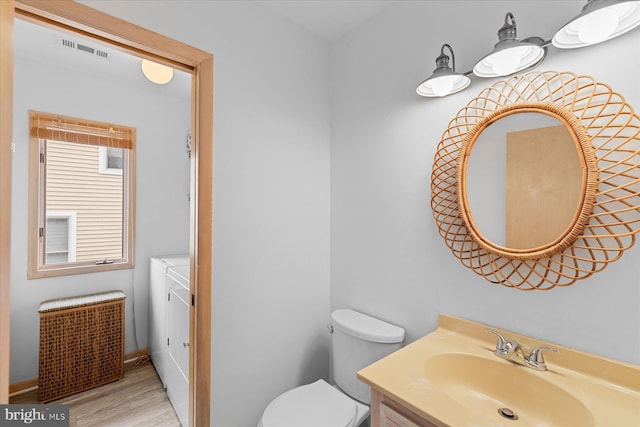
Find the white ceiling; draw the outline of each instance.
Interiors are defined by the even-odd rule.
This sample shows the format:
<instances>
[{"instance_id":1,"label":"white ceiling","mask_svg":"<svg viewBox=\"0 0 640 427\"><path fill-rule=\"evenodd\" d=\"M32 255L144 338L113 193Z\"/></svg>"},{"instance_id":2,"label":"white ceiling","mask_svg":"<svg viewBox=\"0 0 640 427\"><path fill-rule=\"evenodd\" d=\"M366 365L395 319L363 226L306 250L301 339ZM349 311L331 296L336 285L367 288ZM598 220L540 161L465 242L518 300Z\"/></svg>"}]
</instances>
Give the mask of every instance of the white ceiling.
<instances>
[{"instance_id":1,"label":"white ceiling","mask_svg":"<svg viewBox=\"0 0 640 427\"><path fill-rule=\"evenodd\" d=\"M335 42L354 29L397 0L261 0L260 3L315 34L330 43Z\"/></svg>"}]
</instances>

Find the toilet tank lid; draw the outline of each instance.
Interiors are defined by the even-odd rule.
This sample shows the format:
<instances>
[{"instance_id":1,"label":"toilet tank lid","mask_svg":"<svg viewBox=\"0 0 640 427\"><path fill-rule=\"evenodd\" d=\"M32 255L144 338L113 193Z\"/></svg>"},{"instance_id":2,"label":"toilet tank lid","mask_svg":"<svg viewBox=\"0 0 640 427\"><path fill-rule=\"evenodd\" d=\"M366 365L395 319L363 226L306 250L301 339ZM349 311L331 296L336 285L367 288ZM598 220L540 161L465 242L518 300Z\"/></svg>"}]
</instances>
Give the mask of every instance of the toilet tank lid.
<instances>
[{"instance_id":1,"label":"toilet tank lid","mask_svg":"<svg viewBox=\"0 0 640 427\"><path fill-rule=\"evenodd\" d=\"M334 327L335 327L343 332L355 337L372 342L383 343L399 343L403 341L405 332L404 329L386 322L350 309L340 309L333 311L331 315Z\"/></svg>"}]
</instances>

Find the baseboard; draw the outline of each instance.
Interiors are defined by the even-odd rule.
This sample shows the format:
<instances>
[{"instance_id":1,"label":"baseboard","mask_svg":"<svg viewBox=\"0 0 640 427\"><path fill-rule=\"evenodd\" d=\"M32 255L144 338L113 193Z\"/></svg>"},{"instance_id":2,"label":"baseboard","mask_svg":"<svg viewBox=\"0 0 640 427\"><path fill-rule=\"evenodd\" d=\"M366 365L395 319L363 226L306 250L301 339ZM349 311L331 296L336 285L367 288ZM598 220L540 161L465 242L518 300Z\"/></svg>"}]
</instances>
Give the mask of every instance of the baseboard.
<instances>
[{"instance_id":1,"label":"baseboard","mask_svg":"<svg viewBox=\"0 0 640 427\"><path fill-rule=\"evenodd\" d=\"M33 379L25 380L14 384L10 384L9 389L9 397L16 395L24 393L32 390L37 389L38 383L38 377Z\"/></svg>"},{"instance_id":2,"label":"baseboard","mask_svg":"<svg viewBox=\"0 0 640 427\"><path fill-rule=\"evenodd\" d=\"M38 389L38 378L26 380L9 385L9 395L10 397ZM124 357L124 361L125 365L130 363L134 363L149 356L148 349L144 348L125 354Z\"/></svg>"},{"instance_id":3,"label":"baseboard","mask_svg":"<svg viewBox=\"0 0 640 427\"><path fill-rule=\"evenodd\" d=\"M136 351L131 352L124 355L124 364L134 363L139 361L140 359L144 359L149 357L149 355L148 348L144 348Z\"/></svg>"}]
</instances>

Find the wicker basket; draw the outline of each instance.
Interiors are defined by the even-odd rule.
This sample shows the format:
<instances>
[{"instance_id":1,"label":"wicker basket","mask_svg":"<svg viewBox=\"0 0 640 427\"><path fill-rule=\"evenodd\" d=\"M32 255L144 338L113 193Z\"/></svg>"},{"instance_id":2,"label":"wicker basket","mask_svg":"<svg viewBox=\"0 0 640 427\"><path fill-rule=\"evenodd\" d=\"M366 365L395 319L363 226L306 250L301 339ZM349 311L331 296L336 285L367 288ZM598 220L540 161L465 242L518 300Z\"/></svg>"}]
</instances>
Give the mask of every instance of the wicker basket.
<instances>
[{"instance_id":1,"label":"wicker basket","mask_svg":"<svg viewBox=\"0 0 640 427\"><path fill-rule=\"evenodd\" d=\"M47 301L41 303L39 310L40 320L39 371L38 386L38 401L44 403L121 379L124 375L124 303L125 295L121 290Z\"/></svg>"}]
</instances>

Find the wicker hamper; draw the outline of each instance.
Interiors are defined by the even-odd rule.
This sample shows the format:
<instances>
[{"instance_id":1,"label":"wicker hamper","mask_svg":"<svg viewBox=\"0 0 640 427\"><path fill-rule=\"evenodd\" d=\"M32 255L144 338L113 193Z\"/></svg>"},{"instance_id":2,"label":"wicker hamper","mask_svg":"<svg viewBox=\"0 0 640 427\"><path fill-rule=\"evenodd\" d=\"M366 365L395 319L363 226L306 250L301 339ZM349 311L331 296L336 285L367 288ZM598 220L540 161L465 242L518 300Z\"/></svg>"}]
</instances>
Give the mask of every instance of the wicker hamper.
<instances>
[{"instance_id":1,"label":"wicker hamper","mask_svg":"<svg viewBox=\"0 0 640 427\"><path fill-rule=\"evenodd\" d=\"M125 294L119 290L101 293L46 301L42 302L39 309L40 322L39 369L38 386L38 401L44 403L120 379L124 377L124 306Z\"/></svg>"}]
</instances>

